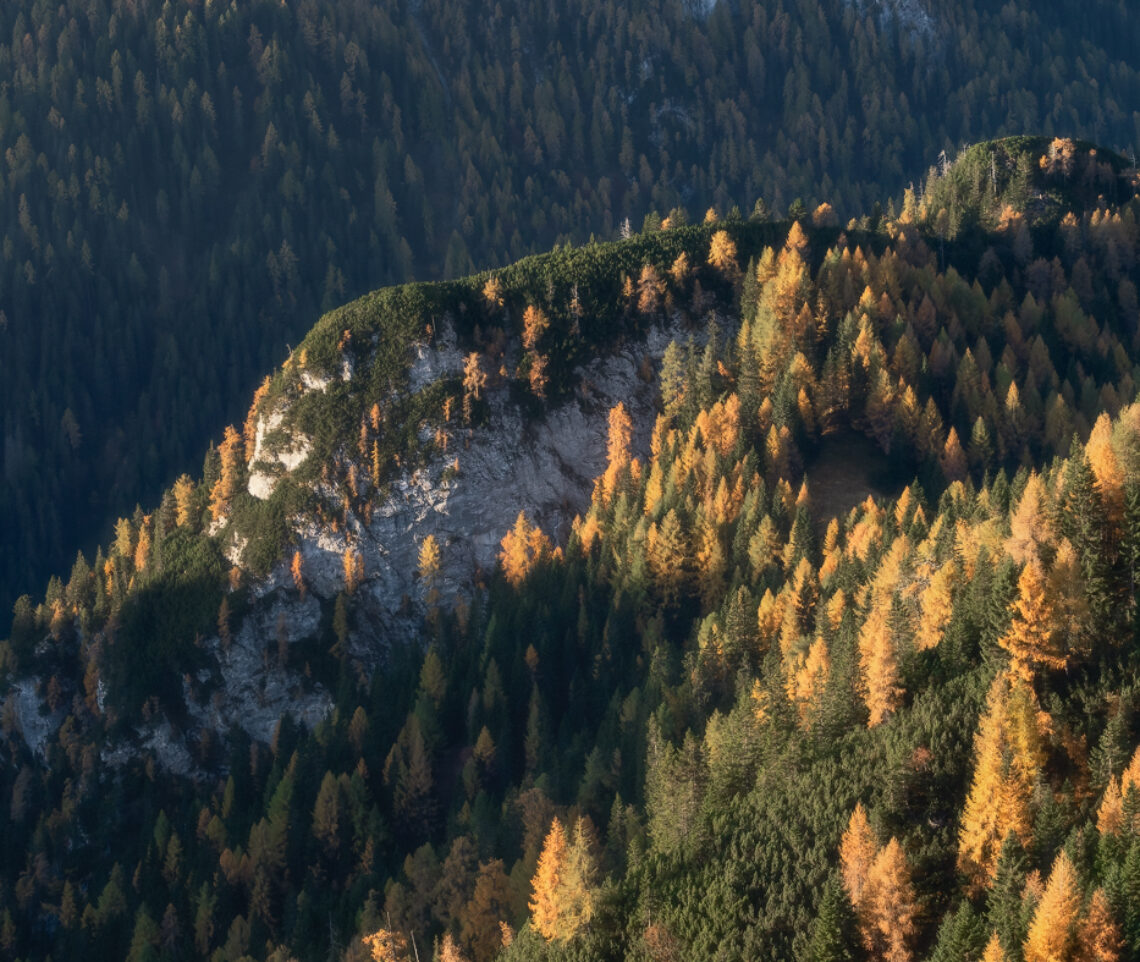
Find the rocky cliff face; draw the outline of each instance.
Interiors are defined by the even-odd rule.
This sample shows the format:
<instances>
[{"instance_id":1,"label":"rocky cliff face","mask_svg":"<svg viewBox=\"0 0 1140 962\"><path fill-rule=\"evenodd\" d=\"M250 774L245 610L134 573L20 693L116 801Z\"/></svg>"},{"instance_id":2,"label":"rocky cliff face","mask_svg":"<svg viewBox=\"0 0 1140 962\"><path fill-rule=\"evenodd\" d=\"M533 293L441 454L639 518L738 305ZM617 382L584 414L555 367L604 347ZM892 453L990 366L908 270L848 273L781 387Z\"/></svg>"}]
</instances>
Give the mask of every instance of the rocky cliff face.
<instances>
[{"instance_id":1,"label":"rocky cliff face","mask_svg":"<svg viewBox=\"0 0 1140 962\"><path fill-rule=\"evenodd\" d=\"M282 714L311 727L332 711L330 694L279 663L272 651L318 635L322 601L333 599L345 586L343 558L348 544L363 557L364 577L354 596L354 619L346 649L364 673L377 669L390 642L415 637L426 611L423 589L415 576L420 545L429 534L441 547L440 605L448 606L473 592L479 575L495 566L500 541L522 510L558 543L565 543L573 518L587 507L594 480L605 468L609 410L622 401L632 418L634 455L645 455L656 414L656 371L666 346L680 332L659 326L644 339L580 369L576 394L538 419L527 418L502 387L488 393L490 412L486 424L453 438L449 450L424 467L398 475L368 521L349 513L347 529L334 532L309 518L294 519L294 533L303 561L305 593L297 591L286 559L252 587L253 605L226 647L217 636L203 642L213 664L185 683L184 692L192 723L221 732L238 725L254 738L268 742ZM312 449L306 437L281 437L284 410L264 413L251 466L250 494L267 498L280 477L302 465ZM408 385L413 392L461 371L463 356L451 331L444 329L432 345L419 344L415 348ZM187 771L186 749L161 721L138 733L140 742L171 770ZM229 545L230 560L240 564L242 544ZM313 383L306 390L322 390L326 385Z\"/></svg>"},{"instance_id":2,"label":"rocky cliff face","mask_svg":"<svg viewBox=\"0 0 1140 962\"><path fill-rule=\"evenodd\" d=\"M472 590L478 573L495 565L500 541L522 509L558 542L566 540L571 520L587 506L594 478L604 471L609 409L622 401L633 419L635 455L646 451L655 415L656 386L640 374L648 368L654 370L675 332L657 328L644 340L582 368L576 396L536 420L528 420L502 388L489 394L490 415L486 424L453 441L450 450L423 468L398 476L368 522L350 515L348 532L332 532L307 519L299 521L295 529L308 589L320 597L331 598L344 587L343 555L349 546L363 555L364 579L357 591L369 624L352 638L353 653L372 664L389 636L414 632L424 611L422 591L415 578L419 548L425 538L434 535L441 548L440 603L446 605ZM410 379L411 390L420 390L439 378L459 374L463 357L446 331L435 346L418 345ZM292 591L292 579L284 562L255 590L262 594ZM297 439L291 450L304 450L304 439Z\"/></svg>"}]
</instances>

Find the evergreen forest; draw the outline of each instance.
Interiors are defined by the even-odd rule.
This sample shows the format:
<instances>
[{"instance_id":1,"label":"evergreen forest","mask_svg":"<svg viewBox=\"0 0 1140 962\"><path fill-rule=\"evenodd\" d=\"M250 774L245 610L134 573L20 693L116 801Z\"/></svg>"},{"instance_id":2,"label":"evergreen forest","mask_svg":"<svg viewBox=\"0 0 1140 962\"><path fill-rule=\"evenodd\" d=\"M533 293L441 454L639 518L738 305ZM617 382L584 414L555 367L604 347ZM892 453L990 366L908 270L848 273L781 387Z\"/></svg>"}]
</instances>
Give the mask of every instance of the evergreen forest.
<instances>
[{"instance_id":1,"label":"evergreen forest","mask_svg":"<svg viewBox=\"0 0 1140 962\"><path fill-rule=\"evenodd\" d=\"M748 3L683 0L470 3L463 0L10 0L0 8L0 305L0 458L0 610L112 536L113 520L157 499L180 473L195 470L210 437L217 442L265 371L281 363L321 313L386 284L457 277L563 244L602 240L709 209L779 214L829 202L843 221L872 211L976 139L1026 131L1088 138L1127 153L1138 137L1140 27L1124 0L1090 0L1079 5L907 0L776 0Z\"/></svg>"},{"instance_id":2,"label":"evergreen forest","mask_svg":"<svg viewBox=\"0 0 1140 962\"><path fill-rule=\"evenodd\" d=\"M457 279L384 288L326 314L253 394L252 407L209 449L201 475L185 474L37 596L22 595L0 657L5 693L0 745L0 953L13 960L87 958L141 960L684 960L1132 962L1140 958L1140 408L1137 391L1140 177L1130 158L1070 138L1022 137L975 145L882 211L845 220L827 200L780 219L713 210L700 223L654 222L623 240L575 244ZM378 627L369 592L380 573L364 561L368 534L416 473L454 457L445 484L457 483L504 403L539 425L589 393L588 360L629 350L662 329L671 335L659 361L636 373L655 401L642 446L632 398L605 411L606 456L587 503L562 539L521 508L472 592L447 594L447 561L461 546L417 534L416 597L404 599L410 636ZM253 633L264 678L331 693L331 711L312 725L285 712L267 740L197 721L222 696L215 667ZM412 368L445 326L454 331L462 371L419 383ZM317 612L300 638L282 619L260 628L269 605L289 602ZM314 566L313 532L344 549L332 581ZM303 441L307 457L274 472L269 450L288 453Z\"/></svg>"}]
</instances>

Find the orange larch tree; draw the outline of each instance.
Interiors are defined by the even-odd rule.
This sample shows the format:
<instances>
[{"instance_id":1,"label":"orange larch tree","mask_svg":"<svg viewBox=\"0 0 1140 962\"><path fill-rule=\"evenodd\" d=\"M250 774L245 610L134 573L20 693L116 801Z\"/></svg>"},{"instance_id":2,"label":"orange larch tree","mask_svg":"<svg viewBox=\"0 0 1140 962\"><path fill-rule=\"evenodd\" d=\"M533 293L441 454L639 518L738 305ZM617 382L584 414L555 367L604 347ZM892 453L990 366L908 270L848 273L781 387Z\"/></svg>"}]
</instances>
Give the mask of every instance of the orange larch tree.
<instances>
[{"instance_id":1,"label":"orange larch tree","mask_svg":"<svg viewBox=\"0 0 1140 962\"><path fill-rule=\"evenodd\" d=\"M540 528L531 525L527 519L524 511L520 511L513 528L501 539L499 558L508 582L517 588L536 563L550 551L550 542Z\"/></svg>"},{"instance_id":2,"label":"orange larch tree","mask_svg":"<svg viewBox=\"0 0 1140 962\"><path fill-rule=\"evenodd\" d=\"M917 932L915 896L908 865L901 847L894 837L877 855L870 870L864 896L864 913L862 919L865 931L864 940L875 956L887 962L910 962L912 955L911 945Z\"/></svg>"},{"instance_id":3,"label":"orange larch tree","mask_svg":"<svg viewBox=\"0 0 1140 962\"><path fill-rule=\"evenodd\" d=\"M547 834L532 883L533 895L528 905L533 926L547 941L552 941L559 934L559 890L567 859L567 840L561 821L555 817Z\"/></svg>"},{"instance_id":4,"label":"orange larch tree","mask_svg":"<svg viewBox=\"0 0 1140 962\"><path fill-rule=\"evenodd\" d=\"M989 886L995 874L1002 844L1009 833L1014 833L1024 846L1031 842L1032 822L1030 800L1044 758L1037 729L1036 706L1031 689L1019 679L1000 674L991 685L974 744L975 758L973 779L962 816L959 837L958 868L968 877L971 888L976 891Z\"/></svg>"},{"instance_id":5,"label":"orange larch tree","mask_svg":"<svg viewBox=\"0 0 1140 962\"><path fill-rule=\"evenodd\" d=\"M1025 681L1032 682L1039 667L1062 669L1067 665L1067 657L1058 644L1052 599L1047 589L1047 582L1041 563L1035 558L1030 558L1019 577L1018 596L1011 605L1013 617L1008 631L999 638L999 643L1011 656L1010 670Z\"/></svg>"},{"instance_id":6,"label":"orange larch tree","mask_svg":"<svg viewBox=\"0 0 1140 962\"><path fill-rule=\"evenodd\" d=\"M857 803L841 840L839 851L843 883L857 915L865 905L865 892L872 866L878 854L878 845L861 801Z\"/></svg>"},{"instance_id":7,"label":"orange larch tree","mask_svg":"<svg viewBox=\"0 0 1140 962\"><path fill-rule=\"evenodd\" d=\"M1063 848L1055 859L1047 884L1034 914L1024 945L1024 962L1070 962L1076 944L1078 916L1082 899L1076 872Z\"/></svg>"}]
</instances>

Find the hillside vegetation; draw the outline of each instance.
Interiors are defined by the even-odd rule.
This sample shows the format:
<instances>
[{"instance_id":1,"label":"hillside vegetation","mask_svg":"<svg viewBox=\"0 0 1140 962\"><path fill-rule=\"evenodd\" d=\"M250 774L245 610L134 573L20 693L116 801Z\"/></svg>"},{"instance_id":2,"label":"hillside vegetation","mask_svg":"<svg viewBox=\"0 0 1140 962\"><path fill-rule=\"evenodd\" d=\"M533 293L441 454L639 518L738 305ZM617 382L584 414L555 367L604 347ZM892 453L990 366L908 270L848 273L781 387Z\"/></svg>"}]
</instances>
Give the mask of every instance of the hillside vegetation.
<instances>
[{"instance_id":1,"label":"hillside vegetation","mask_svg":"<svg viewBox=\"0 0 1140 962\"><path fill-rule=\"evenodd\" d=\"M1138 26L1121 0L1093 0L1064 11L1027 3L817 0L747 4L651 1L629 5L599 0L556 7L530 0L503 3L315 1L11 0L0 9L0 205L4 215L0 277L0 404L2 427L0 609L110 536L112 519L148 502L192 464L268 369L279 363L319 313L384 284L449 277L510 262L558 243L614 238L627 218L637 227L680 206L699 218L707 208L785 211L797 200L831 202L846 221L920 177L939 152L979 138L1027 130L1086 137L1123 148L1136 143Z\"/></svg>"},{"instance_id":2,"label":"hillside vegetation","mask_svg":"<svg viewBox=\"0 0 1140 962\"><path fill-rule=\"evenodd\" d=\"M669 226L614 243L569 247L463 280L384 289L327 315L257 393L244 430L230 428L199 479L181 478L152 513L120 520L114 541L35 601L22 599L2 655L9 690L0 745L0 949L13 958L240 959L649 959L1134 960L1140 958L1140 743L1136 566L1140 555L1140 412L1134 356L1140 329L1136 173L1118 157L1071 141L1026 139L979 145L905 198L897 215L839 226L828 204L797 221ZM445 605L436 590L442 559L459 546L422 540L415 639L381 637L363 602L371 576L349 543L335 591L320 593L293 548L303 524L358 533L391 487L430 459L455 456L458 475L495 395L541 417L587 389L580 362L636 340L670 317L678 334L655 371L661 405L647 450L634 456L626 407L609 411L608 460L567 542L557 544L524 511L502 537L498 566L469 594ZM211 703L210 654L262 615L267 571L281 595L316 598L320 619L300 641L283 624L261 637L263 659L333 693L334 710L311 731L284 716L269 744L190 722L195 705ZM855 475L889 493L839 513L814 498L813 465L838 470L828 452L870 449ZM408 392L410 357L445 325L455 328L464 373ZM262 500L248 494L257 437L283 451L303 441L311 451ZM169 772L151 736L158 729L187 747L189 776ZM39 757L20 734L34 722L50 726ZM375 651L375 671L354 655L363 643ZM284 412L273 443L263 419Z\"/></svg>"}]
</instances>

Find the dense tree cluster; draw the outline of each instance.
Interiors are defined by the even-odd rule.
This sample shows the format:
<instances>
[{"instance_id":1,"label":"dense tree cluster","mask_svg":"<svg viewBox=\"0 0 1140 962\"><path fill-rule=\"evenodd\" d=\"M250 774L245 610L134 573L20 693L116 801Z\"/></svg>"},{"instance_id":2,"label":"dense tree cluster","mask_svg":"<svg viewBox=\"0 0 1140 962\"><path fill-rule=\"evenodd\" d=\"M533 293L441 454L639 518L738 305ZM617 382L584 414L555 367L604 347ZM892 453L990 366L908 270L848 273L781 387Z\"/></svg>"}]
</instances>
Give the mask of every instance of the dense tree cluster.
<instances>
[{"instance_id":1,"label":"dense tree cluster","mask_svg":"<svg viewBox=\"0 0 1140 962\"><path fill-rule=\"evenodd\" d=\"M1123 147L1136 141L1137 22L1117 0L1092 0L1075 11L984 3L859 5L840 0L745 5L654 0L632 5L593 1L566 6L516 0L487 9L479 3L312 0L182 3L153 0L18 0L0 9L0 205L5 213L0 262L0 409L4 410L0 515L6 550L0 562L0 608L70 562L77 547L107 536L112 517L156 496L236 411L260 373L278 361L319 313L382 283L462 274L571 240L613 236L625 221L682 224L685 208L796 210L825 199L846 218L915 179L939 153L980 137L1025 130L1088 136ZM542 362L528 368L536 394L544 390ZM1049 161L1063 171L1072 159L1062 152Z\"/></svg>"},{"instance_id":2,"label":"dense tree cluster","mask_svg":"<svg viewBox=\"0 0 1140 962\"><path fill-rule=\"evenodd\" d=\"M743 959L1132 960L1140 956L1140 756L1137 565L1140 561L1140 414L1130 356L1137 333L1137 199L1025 219L1026 232L1003 230L996 192L956 235L938 231L933 184L892 219L837 228L829 214L765 226L730 220L564 251L462 281L387 291L325 318L256 398L254 414L292 391L319 458L262 503L243 492L260 436L231 429L196 479L181 478L152 514L122 519L92 566L84 558L37 603L22 598L2 658L10 679L33 685L60 726L36 759L6 712L0 766L0 950L12 958L382 959ZM203 636L231 637L253 606L247 587L256 570L226 563L219 543L235 531L282 573L282 592L310 591L287 521L302 516L345 531L369 514L393 469L478 429L486 391L506 391L538 413L569 389L583 339L596 350L660 320L668 311L682 328L656 372L662 401L647 451L631 451L631 414L620 404L610 413L607 463L566 545L557 545L523 512L501 539L500 569L476 595L446 607L432 591L447 544L420 541L419 570L428 604L419 641L394 647L370 678L348 651L366 576L350 546L339 595L322 600L318 636L294 645L267 638L265 654L336 691L336 712L311 733L283 718L269 746L235 732L202 731L189 742L197 780L164 773L144 743L125 759L102 754L106 742L211 698L195 684ZM457 377L404 408L391 382L411 340L450 313L481 396ZM1067 147L1033 144L1033 191L1059 193L1089 155L1077 148L1071 170L1048 167ZM539 399L521 359L529 349L548 358L549 395ZM301 378L330 377L347 363L357 375L300 397Z\"/></svg>"}]
</instances>

